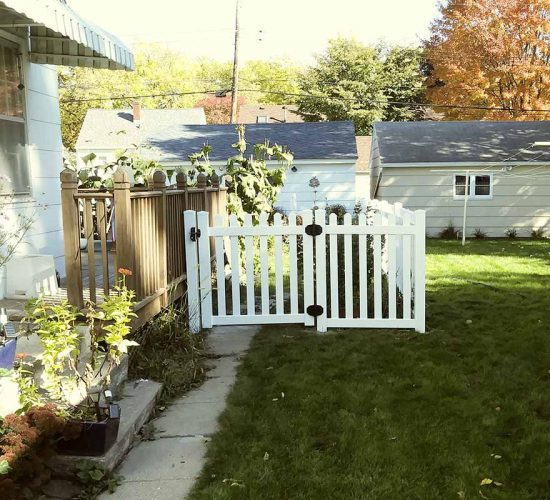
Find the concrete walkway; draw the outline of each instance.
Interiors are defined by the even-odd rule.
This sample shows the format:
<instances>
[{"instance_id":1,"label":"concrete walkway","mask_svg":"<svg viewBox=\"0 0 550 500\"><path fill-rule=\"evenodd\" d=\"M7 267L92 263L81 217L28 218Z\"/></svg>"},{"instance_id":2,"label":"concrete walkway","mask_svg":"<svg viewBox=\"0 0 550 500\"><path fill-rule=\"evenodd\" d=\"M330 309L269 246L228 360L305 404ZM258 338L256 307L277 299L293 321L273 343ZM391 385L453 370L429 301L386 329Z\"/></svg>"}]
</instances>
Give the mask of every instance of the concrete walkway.
<instances>
[{"instance_id":1,"label":"concrete walkway","mask_svg":"<svg viewBox=\"0 0 550 500\"><path fill-rule=\"evenodd\" d=\"M112 496L107 493L100 496L100 500L126 499L139 500L183 500L187 495L203 467L208 438L216 431L218 417L224 408L226 396L235 380L236 370L241 357L247 350L252 338L259 328L250 326L240 327L215 327L208 336L208 343L212 353L221 357L211 362L213 369L207 373L207 379L203 385L174 401L159 418L153 422L156 429L155 440L142 442L132 449L117 472L124 477L123 482Z\"/></svg>"}]
</instances>

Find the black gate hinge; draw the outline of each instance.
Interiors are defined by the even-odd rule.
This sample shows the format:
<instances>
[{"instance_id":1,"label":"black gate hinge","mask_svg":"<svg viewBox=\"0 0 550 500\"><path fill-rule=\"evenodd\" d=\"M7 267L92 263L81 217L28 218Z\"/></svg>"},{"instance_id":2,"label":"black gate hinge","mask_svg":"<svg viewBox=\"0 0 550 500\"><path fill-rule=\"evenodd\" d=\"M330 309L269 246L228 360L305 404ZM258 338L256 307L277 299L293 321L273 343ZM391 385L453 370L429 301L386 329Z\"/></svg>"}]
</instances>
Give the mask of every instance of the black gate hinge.
<instances>
[{"instance_id":1,"label":"black gate hinge","mask_svg":"<svg viewBox=\"0 0 550 500\"><path fill-rule=\"evenodd\" d=\"M323 314L324 310L322 306L317 304L314 304L307 307L306 311L309 316L316 317L320 316Z\"/></svg>"},{"instance_id":2,"label":"black gate hinge","mask_svg":"<svg viewBox=\"0 0 550 500\"><path fill-rule=\"evenodd\" d=\"M197 227L192 227L190 233L190 237L191 241L196 242L198 237L199 239L201 235L201 230L196 228Z\"/></svg>"},{"instance_id":3,"label":"black gate hinge","mask_svg":"<svg viewBox=\"0 0 550 500\"><path fill-rule=\"evenodd\" d=\"M313 223L314 224L310 224L305 227L305 233L310 236L314 236L313 237L321 235L323 231L323 229L321 225Z\"/></svg>"}]
</instances>

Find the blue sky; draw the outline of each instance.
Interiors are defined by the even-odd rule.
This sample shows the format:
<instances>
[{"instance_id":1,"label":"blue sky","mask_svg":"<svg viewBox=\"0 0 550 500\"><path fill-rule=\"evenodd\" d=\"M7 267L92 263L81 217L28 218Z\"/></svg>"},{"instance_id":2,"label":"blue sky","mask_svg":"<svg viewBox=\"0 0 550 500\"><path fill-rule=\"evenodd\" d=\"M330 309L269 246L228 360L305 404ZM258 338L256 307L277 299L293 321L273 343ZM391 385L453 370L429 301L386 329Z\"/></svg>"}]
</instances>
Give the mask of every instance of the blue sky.
<instances>
[{"instance_id":1,"label":"blue sky","mask_svg":"<svg viewBox=\"0 0 550 500\"><path fill-rule=\"evenodd\" d=\"M302 62L310 62L314 54L323 51L328 39L338 35L353 36L365 43L373 43L383 40L393 43L416 44L427 35L430 22L437 14L437 0L340 0L333 2L322 0L241 0L242 56L243 60L285 58ZM235 0L157 0L150 2L139 0L69 0L69 4L84 17L117 35L131 46L140 41L156 41L192 57L205 56L226 60L232 57L234 10Z\"/></svg>"}]
</instances>

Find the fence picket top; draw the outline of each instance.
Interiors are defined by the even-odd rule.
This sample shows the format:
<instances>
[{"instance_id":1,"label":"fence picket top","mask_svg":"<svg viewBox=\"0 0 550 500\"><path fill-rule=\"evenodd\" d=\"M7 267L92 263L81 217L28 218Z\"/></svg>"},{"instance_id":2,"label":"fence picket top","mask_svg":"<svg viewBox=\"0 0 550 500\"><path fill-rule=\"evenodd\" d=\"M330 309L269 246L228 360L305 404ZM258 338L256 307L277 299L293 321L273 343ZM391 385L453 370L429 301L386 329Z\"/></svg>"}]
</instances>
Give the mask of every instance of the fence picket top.
<instances>
[{"instance_id":1,"label":"fence picket top","mask_svg":"<svg viewBox=\"0 0 550 500\"><path fill-rule=\"evenodd\" d=\"M358 214L356 224L351 213L345 214L341 222L336 214L327 215L324 209L290 212L286 219L279 213L273 214L273 224L269 226L267 213L260 214L257 227L251 214L244 215L242 225L234 213L230 216L227 231L223 230L223 216L213 217L214 229L208 229L218 243L231 242L228 254L232 275L233 312L228 317L222 305L214 319L214 324L249 324L255 321L259 323L301 322L309 326L314 324L313 316L298 312L298 270L297 241L303 243L303 304L305 308L315 303L323 308L321 316L317 317L317 331L324 332L327 326L409 328L414 326L419 331L425 331L423 310L417 312L415 308L424 309L424 285L414 283L416 271L423 279L424 242L425 236L423 222L426 213L421 210L413 212L397 204L379 202L372 212ZM261 302L261 314L256 312L254 281L256 277L250 264L252 255L249 242L259 245ZM290 307L285 312L282 249L288 245L290 261L289 267ZM239 286L241 274L246 270L247 312L241 311L241 295ZM267 241L274 241L273 254L275 286L270 289L269 281L270 253ZM303 226L310 225L313 221L324 228L320 235L314 237L305 233ZM340 301L336 295L339 286L332 287L332 282L338 282L339 271L343 273L345 294ZM402 291L404 300L403 313L397 317L397 286ZM327 320L327 278L331 280L331 315ZM338 259L338 234L343 234L343 255ZM245 256L242 263L238 251L238 241L244 241ZM345 308L345 317L339 318L339 301ZM369 317L369 303L372 299L374 308L374 317ZM223 257L223 246L218 245L216 259ZM274 311L270 310L270 292L274 299ZM359 305L356 301L354 286L359 289ZM372 271L373 278L372 289L368 279ZM373 252L372 270L368 259ZM218 273L218 281L223 280L222 273ZM360 306L356 315L356 305ZM353 276L357 269L358 277Z\"/></svg>"}]
</instances>

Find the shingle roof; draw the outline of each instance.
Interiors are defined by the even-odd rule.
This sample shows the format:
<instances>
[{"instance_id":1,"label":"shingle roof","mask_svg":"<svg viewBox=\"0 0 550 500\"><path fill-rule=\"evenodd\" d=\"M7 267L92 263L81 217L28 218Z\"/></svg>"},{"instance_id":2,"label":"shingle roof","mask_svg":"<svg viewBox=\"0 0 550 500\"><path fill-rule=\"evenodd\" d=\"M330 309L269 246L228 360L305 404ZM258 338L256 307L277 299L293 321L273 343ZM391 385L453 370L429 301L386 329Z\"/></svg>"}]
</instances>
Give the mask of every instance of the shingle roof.
<instances>
[{"instance_id":1,"label":"shingle roof","mask_svg":"<svg viewBox=\"0 0 550 500\"><path fill-rule=\"evenodd\" d=\"M356 172L365 172L369 171L370 156L371 152L372 144L372 136L356 136L356 140L358 155L358 160L356 164Z\"/></svg>"},{"instance_id":2,"label":"shingle roof","mask_svg":"<svg viewBox=\"0 0 550 500\"><path fill-rule=\"evenodd\" d=\"M106 109L90 109L87 113L76 144L76 149L119 149L132 148L134 144L143 143L144 138L162 136L167 128L184 124L206 124L206 118L203 108L189 108L185 109L142 109L140 126L139 127L132 121L132 111L127 109L118 110Z\"/></svg>"},{"instance_id":3,"label":"shingle roof","mask_svg":"<svg viewBox=\"0 0 550 500\"><path fill-rule=\"evenodd\" d=\"M267 138L272 143L287 146L293 153L295 159L357 159L357 153L353 122L346 122L322 122L274 124L251 124L246 126L246 139L248 144L263 143ZM235 150L230 146L236 142L235 125L178 125L164 130L162 134L148 138L148 142L160 152L164 161L188 161L187 156L198 151L207 141L213 148L210 158L214 161L224 160L235 154Z\"/></svg>"},{"instance_id":4,"label":"shingle roof","mask_svg":"<svg viewBox=\"0 0 550 500\"><path fill-rule=\"evenodd\" d=\"M535 161L548 162L548 155L539 156L545 151L536 148L530 152L522 151L530 148L534 142L545 141L550 142L550 121L516 122L465 121L445 122L376 122L374 128L380 152L382 164L403 163L422 163L501 162L513 156L513 161Z\"/></svg>"},{"instance_id":5,"label":"shingle roof","mask_svg":"<svg viewBox=\"0 0 550 500\"><path fill-rule=\"evenodd\" d=\"M251 124L257 123L257 118L260 116L266 116L268 119L268 123L300 123L304 122L303 118L296 113L297 106L293 105L277 105L255 104L245 104L240 106L238 116L238 123ZM285 113L285 107L286 109L286 116Z\"/></svg>"}]
</instances>

